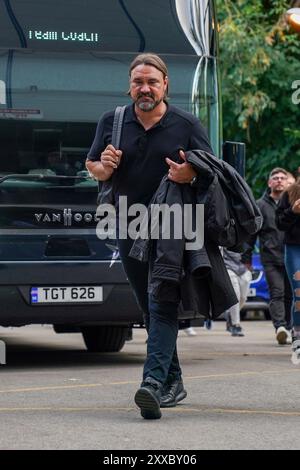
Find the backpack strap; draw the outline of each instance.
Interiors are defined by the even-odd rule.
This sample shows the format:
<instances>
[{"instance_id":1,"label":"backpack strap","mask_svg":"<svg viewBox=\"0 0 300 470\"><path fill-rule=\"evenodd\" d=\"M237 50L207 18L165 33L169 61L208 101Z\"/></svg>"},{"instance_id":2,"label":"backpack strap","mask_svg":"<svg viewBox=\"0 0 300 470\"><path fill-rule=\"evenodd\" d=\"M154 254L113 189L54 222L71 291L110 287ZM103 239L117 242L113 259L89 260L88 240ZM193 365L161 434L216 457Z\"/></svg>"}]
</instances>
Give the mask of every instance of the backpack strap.
<instances>
[{"instance_id":1,"label":"backpack strap","mask_svg":"<svg viewBox=\"0 0 300 470\"><path fill-rule=\"evenodd\" d=\"M124 117L126 106L118 106L115 111L113 124L112 133L112 139L111 144L117 149L119 149L122 131Z\"/></svg>"},{"instance_id":2,"label":"backpack strap","mask_svg":"<svg viewBox=\"0 0 300 470\"><path fill-rule=\"evenodd\" d=\"M125 112L126 106L117 106L115 110L113 123L112 132L111 144L118 150L120 145L122 131ZM100 192L103 185L103 183L99 181L98 182L98 192Z\"/></svg>"}]
</instances>

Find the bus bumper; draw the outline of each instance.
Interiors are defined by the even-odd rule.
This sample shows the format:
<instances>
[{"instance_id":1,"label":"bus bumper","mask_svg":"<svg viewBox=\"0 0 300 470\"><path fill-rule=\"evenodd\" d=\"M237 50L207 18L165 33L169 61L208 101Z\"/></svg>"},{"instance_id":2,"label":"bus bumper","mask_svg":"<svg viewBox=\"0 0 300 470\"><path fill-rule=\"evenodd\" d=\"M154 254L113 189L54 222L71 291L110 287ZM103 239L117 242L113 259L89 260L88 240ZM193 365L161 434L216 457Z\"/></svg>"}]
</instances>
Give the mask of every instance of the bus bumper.
<instances>
[{"instance_id":1,"label":"bus bumper","mask_svg":"<svg viewBox=\"0 0 300 470\"><path fill-rule=\"evenodd\" d=\"M115 325L125 325L143 322L143 318L120 262L111 263L107 261L82 262L69 260L65 262L61 261L29 262L1 262L0 267L0 326L19 326L27 324L67 324L86 325L90 324ZM95 285L95 279L99 279L96 285L103 286L103 301L99 303L73 303L31 304L31 288L42 286L84 286Z\"/></svg>"}]
</instances>

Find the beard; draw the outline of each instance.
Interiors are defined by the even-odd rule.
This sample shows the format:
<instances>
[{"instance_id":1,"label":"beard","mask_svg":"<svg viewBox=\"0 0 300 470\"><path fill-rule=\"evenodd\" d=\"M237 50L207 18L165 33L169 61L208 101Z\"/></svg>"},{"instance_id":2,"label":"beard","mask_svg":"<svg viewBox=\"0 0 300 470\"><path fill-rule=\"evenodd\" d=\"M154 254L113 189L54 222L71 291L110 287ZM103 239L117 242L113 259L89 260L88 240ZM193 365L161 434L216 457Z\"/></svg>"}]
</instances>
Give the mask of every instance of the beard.
<instances>
[{"instance_id":1,"label":"beard","mask_svg":"<svg viewBox=\"0 0 300 470\"><path fill-rule=\"evenodd\" d=\"M273 193L276 197L280 197L282 193L283 193L285 189L284 187L280 187L280 188L273 189Z\"/></svg>"},{"instance_id":2,"label":"beard","mask_svg":"<svg viewBox=\"0 0 300 470\"><path fill-rule=\"evenodd\" d=\"M145 94L139 94L134 101L135 105L142 111L147 112L149 112L156 108L163 100L163 98L159 99L160 100L155 100L155 98L151 93L147 93ZM152 101L144 100L142 99L145 98L151 98Z\"/></svg>"}]
</instances>

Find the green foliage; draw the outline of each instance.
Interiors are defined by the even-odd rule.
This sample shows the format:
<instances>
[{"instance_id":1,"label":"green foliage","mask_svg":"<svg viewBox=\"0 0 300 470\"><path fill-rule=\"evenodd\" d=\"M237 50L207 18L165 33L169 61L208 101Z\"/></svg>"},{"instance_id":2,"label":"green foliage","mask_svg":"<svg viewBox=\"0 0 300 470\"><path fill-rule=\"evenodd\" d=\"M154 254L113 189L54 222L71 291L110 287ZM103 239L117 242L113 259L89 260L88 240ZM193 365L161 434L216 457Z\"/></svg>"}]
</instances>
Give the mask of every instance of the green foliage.
<instances>
[{"instance_id":1,"label":"green foliage","mask_svg":"<svg viewBox=\"0 0 300 470\"><path fill-rule=\"evenodd\" d=\"M300 36L291 33L285 21L285 12L292 6L291 1L283 0L217 0L220 31L220 51L223 109L224 140L244 141L247 145L247 180L258 197L265 188L267 175L274 166L282 166L295 173L300 164L300 105L293 104L292 97L293 93L292 84L295 80L300 80Z\"/></svg>"}]
</instances>

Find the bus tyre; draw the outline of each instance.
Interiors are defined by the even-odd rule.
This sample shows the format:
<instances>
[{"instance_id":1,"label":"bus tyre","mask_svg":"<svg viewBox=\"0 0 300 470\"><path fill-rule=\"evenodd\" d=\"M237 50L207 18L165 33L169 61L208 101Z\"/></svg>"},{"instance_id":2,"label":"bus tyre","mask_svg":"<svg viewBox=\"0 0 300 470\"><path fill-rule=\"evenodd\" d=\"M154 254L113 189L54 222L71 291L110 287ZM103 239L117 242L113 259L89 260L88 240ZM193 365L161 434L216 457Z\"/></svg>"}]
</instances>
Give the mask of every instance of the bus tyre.
<instances>
[{"instance_id":1,"label":"bus tyre","mask_svg":"<svg viewBox=\"0 0 300 470\"><path fill-rule=\"evenodd\" d=\"M89 352L116 352L120 351L123 347L128 334L128 327L114 326L92 326L81 328L82 335L86 346Z\"/></svg>"}]
</instances>

